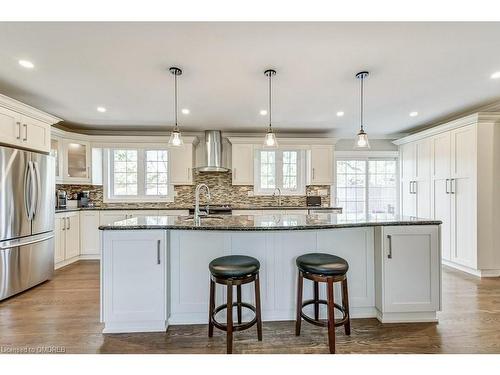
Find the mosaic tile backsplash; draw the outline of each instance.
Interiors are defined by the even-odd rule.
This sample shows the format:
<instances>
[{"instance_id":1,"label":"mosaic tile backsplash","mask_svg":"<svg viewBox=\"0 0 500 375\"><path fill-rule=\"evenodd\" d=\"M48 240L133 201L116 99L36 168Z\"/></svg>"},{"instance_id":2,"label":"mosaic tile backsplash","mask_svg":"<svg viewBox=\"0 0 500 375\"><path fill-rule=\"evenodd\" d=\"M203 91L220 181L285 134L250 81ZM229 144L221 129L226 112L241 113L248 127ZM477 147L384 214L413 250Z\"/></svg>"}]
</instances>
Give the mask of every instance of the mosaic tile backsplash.
<instances>
[{"instance_id":1,"label":"mosaic tile backsplash","mask_svg":"<svg viewBox=\"0 0 500 375\"><path fill-rule=\"evenodd\" d=\"M185 185L175 186L176 195L173 202L155 203L103 203L103 190L102 186L96 185L57 185L56 189L66 190L68 196L81 191L90 191L90 198L96 207L122 207L173 208L188 208L194 206L194 201L195 189L197 184L204 183L209 186L211 195L211 204L216 205L229 204L234 207L269 207L277 204L277 198L270 196L248 196L249 192L253 192L253 186L249 185L231 185L232 177L230 172L224 173L195 173L194 178L193 185ZM327 195L321 197L322 206L330 206L330 185L323 186L307 186L305 196L282 196L282 205L292 207L306 207L306 196L307 195L318 195L318 190L327 190ZM202 194L200 201L205 204L205 194Z\"/></svg>"}]
</instances>

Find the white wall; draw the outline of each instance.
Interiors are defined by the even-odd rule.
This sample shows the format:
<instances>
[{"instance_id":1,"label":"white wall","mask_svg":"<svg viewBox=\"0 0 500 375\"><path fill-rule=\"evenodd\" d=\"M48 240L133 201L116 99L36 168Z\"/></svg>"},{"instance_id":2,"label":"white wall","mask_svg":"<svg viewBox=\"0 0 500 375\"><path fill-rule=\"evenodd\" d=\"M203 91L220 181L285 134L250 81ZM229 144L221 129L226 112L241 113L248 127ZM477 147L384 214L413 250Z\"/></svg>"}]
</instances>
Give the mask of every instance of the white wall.
<instances>
[{"instance_id":1,"label":"white wall","mask_svg":"<svg viewBox=\"0 0 500 375\"><path fill-rule=\"evenodd\" d=\"M369 151L397 151L398 147L392 143L393 139L370 139L369 137L369 142L371 147ZM346 138L338 140L335 146L335 151L357 151L353 149L354 143L354 139L344 139Z\"/></svg>"}]
</instances>

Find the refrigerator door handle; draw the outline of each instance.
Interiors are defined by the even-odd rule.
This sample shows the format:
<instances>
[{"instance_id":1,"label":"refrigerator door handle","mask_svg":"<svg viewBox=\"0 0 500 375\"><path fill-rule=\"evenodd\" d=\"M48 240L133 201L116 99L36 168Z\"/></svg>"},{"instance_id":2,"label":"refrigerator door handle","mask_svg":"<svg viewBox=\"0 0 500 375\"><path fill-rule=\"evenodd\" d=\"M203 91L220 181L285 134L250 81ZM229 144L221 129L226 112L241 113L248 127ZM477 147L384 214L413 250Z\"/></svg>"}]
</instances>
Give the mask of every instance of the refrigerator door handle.
<instances>
[{"instance_id":1,"label":"refrigerator door handle","mask_svg":"<svg viewBox=\"0 0 500 375\"><path fill-rule=\"evenodd\" d=\"M33 220L34 216L35 204L36 190L36 186L35 173L33 163L32 161L29 161L28 165L30 173L31 194L30 198L29 207L30 205L29 216L29 220Z\"/></svg>"},{"instance_id":2,"label":"refrigerator door handle","mask_svg":"<svg viewBox=\"0 0 500 375\"><path fill-rule=\"evenodd\" d=\"M19 242L15 241L11 241L6 245L0 245L0 250L6 250L12 248L29 245L45 241L53 238L54 236L55 235L50 235L45 237L32 240L23 241L19 240Z\"/></svg>"},{"instance_id":3,"label":"refrigerator door handle","mask_svg":"<svg viewBox=\"0 0 500 375\"><path fill-rule=\"evenodd\" d=\"M36 188L33 193L34 197L33 202L33 212L32 210L33 219L36 215L39 204L40 194L41 187L40 174L37 162L32 162L33 168L33 173L36 178L35 181L34 186L36 186Z\"/></svg>"}]
</instances>

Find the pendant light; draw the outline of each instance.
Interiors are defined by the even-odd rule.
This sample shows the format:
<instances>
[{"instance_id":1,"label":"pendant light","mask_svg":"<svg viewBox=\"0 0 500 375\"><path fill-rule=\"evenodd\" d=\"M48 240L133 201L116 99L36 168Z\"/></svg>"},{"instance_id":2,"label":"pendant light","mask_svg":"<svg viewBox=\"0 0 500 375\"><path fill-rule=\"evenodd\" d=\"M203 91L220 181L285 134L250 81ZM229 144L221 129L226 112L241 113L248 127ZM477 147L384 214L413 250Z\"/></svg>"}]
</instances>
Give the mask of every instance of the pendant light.
<instances>
[{"instance_id":1,"label":"pendant light","mask_svg":"<svg viewBox=\"0 0 500 375\"><path fill-rule=\"evenodd\" d=\"M369 149L370 147L367 135L364 130L364 80L370 73L366 71L363 71L356 74L356 78L360 80L360 131L358 132L354 146L355 149Z\"/></svg>"},{"instance_id":2,"label":"pendant light","mask_svg":"<svg viewBox=\"0 0 500 375\"><path fill-rule=\"evenodd\" d=\"M181 132L180 132L177 119L178 119L178 114L177 91L177 77L182 74L182 69L175 67L170 67L169 69L170 73L174 75L174 103L175 123L174 127L172 131L168 142L169 146L178 147L183 145L183 140L181 136Z\"/></svg>"},{"instance_id":3,"label":"pendant light","mask_svg":"<svg viewBox=\"0 0 500 375\"><path fill-rule=\"evenodd\" d=\"M267 69L264 73L269 79L269 106L268 110L269 120L269 125L267 133L264 140L264 148L278 148L278 143L276 137L272 129L272 77L276 75L276 71L272 69Z\"/></svg>"}]
</instances>

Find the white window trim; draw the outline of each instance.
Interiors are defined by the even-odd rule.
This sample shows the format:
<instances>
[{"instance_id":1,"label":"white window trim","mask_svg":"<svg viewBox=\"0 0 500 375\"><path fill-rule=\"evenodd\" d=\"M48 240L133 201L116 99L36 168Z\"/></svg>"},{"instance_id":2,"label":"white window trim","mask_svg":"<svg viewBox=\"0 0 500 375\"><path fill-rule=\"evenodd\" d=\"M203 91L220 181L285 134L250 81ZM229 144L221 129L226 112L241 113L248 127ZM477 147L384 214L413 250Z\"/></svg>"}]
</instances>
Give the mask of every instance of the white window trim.
<instances>
[{"instance_id":1,"label":"white window trim","mask_svg":"<svg viewBox=\"0 0 500 375\"><path fill-rule=\"evenodd\" d=\"M335 154L335 159L334 163L335 167L335 184L334 188L335 196L335 200L337 203L337 160L359 160L363 161L374 160L385 160L392 159L396 161L396 201L395 214L400 213L400 192L401 184L400 186L399 159L399 151L337 151ZM368 215L368 205L369 187L367 182L365 190L366 191L365 202L365 215ZM365 169L365 181L368 181L369 176L368 169L368 164Z\"/></svg>"},{"instance_id":2,"label":"white window trim","mask_svg":"<svg viewBox=\"0 0 500 375\"><path fill-rule=\"evenodd\" d=\"M281 191L281 196L302 196L306 195L306 152L304 148L293 146L290 147L285 147L276 149L256 148L254 154L254 196L271 196L274 194L275 188L271 189L264 189L260 188L260 161L261 151L277 151L276 160L276 185ZM283 182L283 177L282 172L278 174L278 170L282 171L282 160L284 151L297 151L298 162L297 169L297 189L286 189L282 188Z\"/></svg>"},{"instance_id":3,"label":"white window trim","mask_svg":"<svg viewBox=\"0 0 500 375\"><path fill-rule=\"evenodd\" d=\"M103 150L103 202L106 203L142 203L173 202L175 194L174 191L174 186L171 182L171 165L170 152L168 148L164 146L160 147L152 146L146 146L141 144L136 146L127 145L123 147L117 145L111 148L107 148ZM138 181L144 181L145 186L145 169L144 154L146 150L166 150L168 153L167 159L168 187L168 195L164 196L149 196L145 195L137 196L112 196L113 188L113 182L111 173L112 169L113 160L111 157L111 151L115 149L130 150L138 150Z\"/></svg>"}]
</instances>

